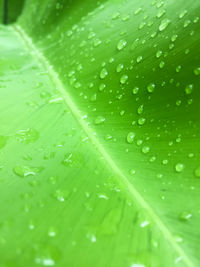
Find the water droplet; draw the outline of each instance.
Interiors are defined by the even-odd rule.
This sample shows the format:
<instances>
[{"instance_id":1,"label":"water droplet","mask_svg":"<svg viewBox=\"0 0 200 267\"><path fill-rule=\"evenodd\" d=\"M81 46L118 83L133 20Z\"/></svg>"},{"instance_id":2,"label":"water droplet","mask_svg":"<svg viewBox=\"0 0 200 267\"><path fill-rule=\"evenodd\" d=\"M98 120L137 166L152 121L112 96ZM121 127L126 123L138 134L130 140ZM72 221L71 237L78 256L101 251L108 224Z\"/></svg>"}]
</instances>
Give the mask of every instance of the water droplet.
<instances>
[{"instance_id":1,"label":"water droplet","mask_svg":"<svg viewBox=\"0 0 200 267\"><path fill-rule=\"evenodd\" d=\"M129 173L131 174L129 175L135 175L136 172L135 169L130 169Z\"/></svg>"},{"instance_id":2,"label":"water droplet","mask_svg":"<svg viewBox=\"0 0 200 267\"><path fill-rule=\"evenodd\" d=\"M165 13L166 11L164 9L160 9L162 10L159 10L156 16L158 17L156 18L158 18L162 17Z\"/></svg>"},{"instance_id":3,"label":"water droplet","mask_svg":"<svg viewBox=\"0 0 200 267\"><path fill-rule=\"evenodd\" d=\"M188 84L190 85L187 85L185 89L185 93L188 95L192 93L193 89L193 84Z\"/></svg>"},{"instance_id":4,"label":"water droplet","mask_svg":"<svg viewBox=\"0 0 200 267\"><path fill-rule=\"evenodd\" d=\"M125 84L126 83L128 79L128 75L124 74L123 74L120 79L120 83L123 84Z\"/></svg>"},{"instance_id":5,"label":"water droplet","mask_svg":"<svg viewBox=\"0 0 200 267\"><path fill-rule=\"evenodd\" d=\"M143 118L139 118L138 120L138 124L141 126L145 124L144 123L146 122L146 119L142 117Z\"/></svg>"},{"instance_id":6,"label":"water droplet","mask_svg":"<svg viewBox=\"0 0 200 267\"><path fill-rule=\"evenodd\" d=\"M142 12L142 8L140 6L139 9L138 7L134 13L136 15L137 15Z\"/></svg>"},{"instance_id":7,"label":"water droplet","mask_svg":"<svg viewBox=\"0 0 200 267\"><path fill-rule=\"evenodd\" d=\"M135 137L135 133L133 132L129 132L127 135L127 141L129 144L133 143Z\"/></svg>"},{"instance_id":8,"label":"water droplet","mask_svg":"<svg viewBox=\"0 0 200 267\"><path fill-rule=\"evenodd\" d=\"M150 93L153 93L155 88L155 84L154 83L150 83L147 87L147 91Z\"/></svg>"},{"instance_id":9,"label":"water droplet","mask_svg":"<svg viewBox=\"0 0 200 267\"><path fill-rule=\"evenodd\" d=\"M134 87L132 91L132 92L134 95L138 93L139 92L139 88L138 87Z\"/></svg>"},{"instance_id":10,"label":"water droplet","mask_svg":"<svg viewBox=\"0 0 200 267\"><path fill-rule=\"evenodd\" d=\"M13 168L13 172L18 176L23 177L23 178L31 175L37 175L35 174L40 173L43 169L43 167L32 167L26 166L18 165Z\"/></svg>"},{"instance_id":11,"label":"water droplet","mask_svg":"<svg viewBox=\"0 0 200 267\"><path fill-rule=\"evenodd\" d=\"M181 66L179 64L176 68L176 72L179 73L181 69Z\"/></svg>"},{"instance_id":12,"label":"water droplet","mask_svg":"<svg viewBox=\"0 0 200 267\"><path fill-rule=\"evenodd\" d=\"M170 22L170 20L166 18L162 20L159 27L159 31L162 31L166 29Z\"/></svg>"},{"instance_id":13,"label":"water droplet","mask_svg":"<svg viewBox=\"0 0 200 267\"><path fill-rule=\"evenodd\" d=\"M116 68L116 72L119 72L117 73L121 72L124 67L123 64L119 63L121 64L118 64Z\"/></svg>"},{"instance_id":14,"label":"water droplet","mask_svg":"<svg viewBox=\"0 0 200 267\"><path fill-rule=\"evenodd\" d=\"M94 47L100 46L99 45L103 42L99 39L98 38L94 39L93 43Z\"/></svg>"},{"instance_id":15,"label":"water droplet","mask_svg":"<svg viewBox=\"0 0 200 267\"><path fill-rule=\"evenodd\" d=\"M151 148L147 146L143 146L142 149L142 153L146 154L149 153L150 149Z\"/></svg>"},{"instance_id":16,"label":"water droplet","mask_svg":"<svg viewBox=\"0 0 200 267\"><path fill-rule=\"evenodd\" d=\"M183 171L185 167L184 164L180 163L177 163L175 166L176 173L177 172L179 173Z\"/></svg>"},{"instance_id":17,"label":"water droplet","mask_svg":"<svg viewBox=\"0 0 200 267\"><path fill-rule=\"evenodd\" d=\"M164 61L161 61L159 65L160 68L162 69L164 67L165 63Z\"/></svg>"},{"instance_id":18,"label":"water droplet","mask_svg":"<svg viewBox=\"0 0 200 267\"><path fill-rule=\"evenodd\" d=\"M97 94L96 93L94 94L90 97L90 99L92 102L96 101L97 97Z\"/></svg>"},{"instance_id":19,"label":"water droplet","mask_svg":"<svg viewBox=\"0 0 200 267\"><path fill-rule=\"evenodd\" d=\"M200 76L200 67L198 67L194 69L194 74L198 76L199 74Z\"/></svg>"},{"instance_id":20,"label":"water droplet","mask_svg":"<svg viewBox=\"0 0 200 267\"><path fill-rule=\"evenodd\" d=\"M158 58L162 55L162 51L160 50L158 50L156 54L157 59Z\"/></svg>"},{"instance_id":21,"label":"water droplet","mask_svg":"<svg viewBox=\"0 0 200 267\"><path fill-rule=\"evenodd\" d=\"M192 214L190 212L184 211L179 215L179 220L184 221L188 221L192 216Z\"/></svg>"},{"instance_id":22,"label":"water droplet","mask_svg":"<svg viewBox=\"0 0 200 267\"><path fill-rule=\"evenodd\" d=\"M108 75L108 70L107 72L106 68L103 68L100 73L100 78L103 79Z\"/></svg>"},{"instance_id":23,"label":"water droplet","mask_svg":"<svg viewBox=\"0 0 200 267\"><path fill-rule=\"evenodd\" d=\"M144 107L143 104L139 106L137 110L137 112L140 116L143 112Z\"/></svg>"},{"instance_id":24,"label":"water droplet","mask_svg":"<svg viewBox=\"0 0 200 267\"><path fill-rule=\"evenodd\" d=\"M180 20L182 18L187 14L187 10L185 10L181 11L181 13L179 15Z\"/></svg>"},{"instance_id":25,"label":"water droplet","mask_svg":"<svg viewBox=\"0 0 200 267\"><path fill-rule=\"evenodd\" d=\"M143 57L142 56L138 56L136 60L138 64L139 63L142 61Z\"/></svg>"},{"instance_id":26,"label":"water droplet","mask_svg":"<svg viewBox=\"0 0 200 267\"><path fill-rule=\"evenodd\" d=\"M115 12L112 16L113 21L114 20L120 17L120 13L119 12Z\"/></svg>"},{"instance_id":27,"label":"water droplet","mask_svg":"<svg viewBox=\"0 0 200 267\"><path fill-rule=\"evenodd\" d=\"M120 51L121 50L127 45L127 41L123 39L119 41L117 45L117 49Z\"/></svg>"},{"instance_id":28,"label":"water droplet","mask_svg":"<svg viewBox=\"0 0 200 267\"><path fill-rule=\"evenodd\" d=\"M168 160L166 159L165 158L162 162L163 165L167 165L168 164Z\"/></svg>"},{"instance_id":29,"label":"water droplet","mask_svg":"<svg viewBox=\"0 0 200 267\"><path fill-rule=\"evenodd\" d=\"M95 124L98 125L104 123L105 119L103 116L97 116L94 121Z\"/></svg>"},{"instance_id":30,"label":"water droplet","mask_svg":"<svg viewBox=\"0 0 200 267\"><path fill-rule=\"evenodd\" d=\"M58 189L58 190L55 191L52 196L58 200L59 202L63 202L68 198L69 194L69 192L67 191L63 191Z\"/></svg>"},{"instance_id":31,"label":"water droplet","mask_svg":"<svg viewBox=\"0 0 200 267\"><path fill-rule=\"evenodd\" d=\"M50 227L48 231L48 236L51 237L55 237L56 235L56 231L54 227Z\"/></svg>"},{"instance_id":32,"label":"water droplet","mask_svg":"<svg viewBox=\"0 0 200 267\"><path fill-rule=\"evenodd\" d=\"M149 225L149 221L145 220L146 221L144 221L139 225L143 228Z\"/></svg>"},{"instance_id":33,"label":"water droplet","mask_svg":"<svg viewBox=\"0 0 200 267\"><path fill-rule=\"evenodd\" d=\"M99 85L99 91L101 92L105 89L106 85L102 83Z\"/></svg>"},{"instance_id":34,"label":"water droplet","mask_svg":"<svg viewBox=\"0 0 200 267\"><path fill-rule=\"evenodd\" d=\"M173 42L177 39L178 35L177 34L173 34L175 35L172 35L171 40Z\"/></svg>"}]
</instances>

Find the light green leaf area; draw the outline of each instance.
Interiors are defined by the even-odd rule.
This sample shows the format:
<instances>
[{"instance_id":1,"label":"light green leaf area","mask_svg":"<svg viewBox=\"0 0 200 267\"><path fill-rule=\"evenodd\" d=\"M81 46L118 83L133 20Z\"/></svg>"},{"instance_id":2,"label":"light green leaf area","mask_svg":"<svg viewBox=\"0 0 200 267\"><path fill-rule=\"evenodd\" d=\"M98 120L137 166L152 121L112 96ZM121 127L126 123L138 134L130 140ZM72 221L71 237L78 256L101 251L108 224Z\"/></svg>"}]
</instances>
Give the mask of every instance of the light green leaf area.
<instances>
[{"instance_id":1,"label":"light green leaf area","mask_svg":"<svg viewBox=\"0 0 200 267\"><path fill-rule=\"evenodd\" d=\"M0 224L0 267L43 266L98 267L148 267L199 266L200 260L200 96L200 22L199 18L200 6L199 2L175 1L116 0L104 1L88 0L84 1L26 0L22 14L14 25L0 27Z\"/></svg>"}]
</instances>

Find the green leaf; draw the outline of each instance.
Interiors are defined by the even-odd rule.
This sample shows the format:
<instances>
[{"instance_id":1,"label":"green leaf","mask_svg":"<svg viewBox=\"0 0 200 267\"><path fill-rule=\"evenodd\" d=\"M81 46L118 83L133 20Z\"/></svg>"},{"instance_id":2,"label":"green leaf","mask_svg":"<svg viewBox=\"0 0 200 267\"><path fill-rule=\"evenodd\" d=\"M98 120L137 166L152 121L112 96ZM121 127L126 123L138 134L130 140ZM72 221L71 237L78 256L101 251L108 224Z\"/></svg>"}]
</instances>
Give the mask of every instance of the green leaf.
<instances>
[{"instance_id":1,"label":"green leaf","mask_svg":"<svg viewBox=\"0 0 200 267\"><path fill-rule=\"evenodd\" d=\"M0 0L0 24L2 23L6 24L15 22L17 18L20 14L23 8L24 0Z\"/></svg>"},{"instance_id":2,"label":"green leaf","mask_svg":"<svg viewBox=\"0 0 200 267\"><path fill-rule=\"evenodd\" d=\"M84 1L26 0L22 14L13 26L0 26L0 200L0 233L1 267L8 266L89 266L142 267L199 266L200 241L200 198L199 194L200 184L200 121L199 117L200 111L200 78L199 17L200 5L197 0L192 4L182 0L178 1L113 0L107 1L88 0Z\"/></svg>"}]
</instances>

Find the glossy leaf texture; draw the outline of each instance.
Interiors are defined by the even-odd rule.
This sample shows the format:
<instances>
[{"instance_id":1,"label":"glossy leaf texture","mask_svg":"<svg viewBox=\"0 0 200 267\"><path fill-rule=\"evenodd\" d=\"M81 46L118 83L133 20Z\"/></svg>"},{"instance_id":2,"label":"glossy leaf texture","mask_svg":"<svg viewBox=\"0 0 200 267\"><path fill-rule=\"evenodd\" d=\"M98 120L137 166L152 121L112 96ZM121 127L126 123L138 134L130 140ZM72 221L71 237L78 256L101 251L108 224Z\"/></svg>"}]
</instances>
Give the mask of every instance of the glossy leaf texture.
<instances>
[{"instance_id":1,"label":"glossy leaf texture","mask_svg":"<svg viewBox=\"0 0 200 267\"><path fill-rule=\"evenodd\" d=\"M200 21L199 17L200 7L199 1L121 0L100 1L88 0L84 1L26 0L22 14L14 25L0 27L0 131L0 196L1 202L0 237L1 259L0 266L94 266L139 267L200 266L200 228L200 179L200 89Z\"/></svg>"}]
</instances>

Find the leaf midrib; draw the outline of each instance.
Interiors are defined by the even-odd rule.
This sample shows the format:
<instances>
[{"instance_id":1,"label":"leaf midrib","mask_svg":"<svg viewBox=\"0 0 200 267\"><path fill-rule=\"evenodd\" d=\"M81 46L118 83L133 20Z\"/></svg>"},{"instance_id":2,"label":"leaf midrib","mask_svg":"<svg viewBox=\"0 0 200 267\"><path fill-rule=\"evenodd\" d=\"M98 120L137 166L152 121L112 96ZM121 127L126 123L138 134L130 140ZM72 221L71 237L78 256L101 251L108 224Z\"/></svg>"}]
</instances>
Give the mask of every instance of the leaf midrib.
<instances>
[{"instance_id":1,"label":"leaf midrib","mask_svg":"<svg viewBox=\"0 0 200 267\"><path fill-rule=\"evenodd\" d=\"M38 62L42 64L47 71L49 76L56 87L62 95L66 105L70 108L73 115L78 122L89 138L91 142L99 152L104 158L108 164L117 175L115 175L116 179L119 178L117 182L121 184L129 193L133 199L137 201L140 206L145 210L156 224L165 237L169 242L177 253L182 257L182 259L188 267L195 267L191 260L181 247L175 241L170 231L167 227L161 220L151 207L145 200L142 196L136 189L129 181L128 179L118 167L110 156L93 133L92 128L88 126L82 118L80 113L72 99L70 95L65 89L64 85L59 78L57 73L47 59L42 53L34 44L32 40L19 25L15 24L16 25L10 26L16 34L23 42L26 48L30 51L30 55L34 57Z\"/></svg>"}]
</instances>

